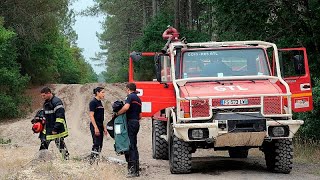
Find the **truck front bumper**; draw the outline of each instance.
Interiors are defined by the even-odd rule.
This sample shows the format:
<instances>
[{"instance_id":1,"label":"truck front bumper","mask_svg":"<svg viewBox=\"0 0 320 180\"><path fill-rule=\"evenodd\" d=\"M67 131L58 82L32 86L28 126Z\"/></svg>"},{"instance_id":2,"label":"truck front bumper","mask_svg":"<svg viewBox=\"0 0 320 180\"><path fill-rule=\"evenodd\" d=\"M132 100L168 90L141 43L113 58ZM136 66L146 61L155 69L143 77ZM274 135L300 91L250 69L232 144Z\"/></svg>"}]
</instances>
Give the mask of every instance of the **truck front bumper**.
<instances>
[{"instance_id":1,"label":"truck front bumper","mask_svg":"<svg viewBox=\"0 0 320 180\"><path fill-rule=\"evenodd\" d=\"M242 146L261 146L265 139L274 139L293 138L294 134L298 131L299 127L305 122L301 120L269 120L265 122L267 130L259 132L229 132L218 127L218 121L214 121L213 123L194 123L174 124L173 126L175 135L179 138L185 141L205 141L214 143L214 147L224 147L231 146L229 147ZM269 127L273 127L275 126L284 126L288 127L289 131L288 136L273 137L269 135L268 131ZM190 129L208 129L208 137L204 139L190 139Z\"/></svg>"}]
</instances>

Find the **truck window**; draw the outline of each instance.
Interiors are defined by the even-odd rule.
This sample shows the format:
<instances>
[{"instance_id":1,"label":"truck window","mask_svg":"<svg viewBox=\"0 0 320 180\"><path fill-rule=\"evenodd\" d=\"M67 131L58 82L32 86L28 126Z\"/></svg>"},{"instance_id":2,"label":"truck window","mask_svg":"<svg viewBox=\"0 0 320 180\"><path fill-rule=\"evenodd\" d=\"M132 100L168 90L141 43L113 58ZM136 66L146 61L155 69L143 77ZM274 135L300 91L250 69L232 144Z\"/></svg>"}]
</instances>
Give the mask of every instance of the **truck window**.
<instances>
[{"instance_id":1,"label":"truck window","mask_svg":"<svg viewBox=\"0 0 320 180\"><path fill-rule=\"evenodd\" d=\"M279 58L281 69L282 76L285 78L287 77L291 77L304 76L305 74L304 55L303 51L297 50L294 50L290 51L280 51L279 54Z\"/></svg>"},{"instance_id":2,"label":"truck window","mask_svg":"<svg viewBox=\"0 0 320 180\"><path fill-rule=\"evenodd\" d=\"M170 58L167 56L161 56L161 81L164 82L170 82L172 81L171 74L171 67Z\"/></svg>"},{"instance_id":3,"label":"truck window","mask_svg":"<svg viewBox=\"0 0 320 180\"><path fill-rule=\"evenodd\" d=\"M188 51L183 53L182 78L199 77L212 77L235 76L247 76L266 75L270 75L270 72L266 60L265 50L258 48L243 48L241 49L232 49L214 50Z\"/></svg>"}]
</instances>

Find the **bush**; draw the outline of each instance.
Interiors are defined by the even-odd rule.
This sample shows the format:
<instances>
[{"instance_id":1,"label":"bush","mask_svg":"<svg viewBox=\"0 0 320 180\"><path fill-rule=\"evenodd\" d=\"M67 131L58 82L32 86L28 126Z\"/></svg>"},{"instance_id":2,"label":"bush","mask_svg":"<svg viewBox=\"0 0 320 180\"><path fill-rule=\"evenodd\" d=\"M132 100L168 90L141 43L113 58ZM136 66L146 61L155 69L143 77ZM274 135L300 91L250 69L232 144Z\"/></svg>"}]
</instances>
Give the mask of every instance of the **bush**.
<instances>
[{"instance_id":1,"label":"bush","mask_svg":"<svg viewBox=\"0 0 320 180\"><path fill-rule=\"evenodd\" d=\"M20 67L16 60L17 55L15 46L13 44L13 39L15 38L15 34L11 31L6 30L0 23L0 103L0 119L17 117L21 112L20 107L26 100L20 95L23 94L25 88L29 80L29 77L21 75L19 71Z\"/></svg>"},{"instance_id":2,"label":"bush","mask_svg":"<svg viewBox=\"0 0 320 180\"><path fill-rule=\"evenodd\" d=\"M10 144L11 143L11 139L6 139L0 138L0 144Z\"/></svg>"},{"instance_id":3,"label":"bush","mask_svg":"<svg viewBox=\"0 0 320 180\"><path fill-rule=\"evenodd\" d=\"M298 119L300 119L304 120L304 125L300 128L299 132L301 137L304 138L309 138L315 140L320 140L320 110L319 112L320 104L319 106L320 98L320 79L318 78L314 78L315 85L313 87L313 104L314 108L313 111L304 113L298 113L294 115L297 116Z\"/></svg>"}]
</instances>

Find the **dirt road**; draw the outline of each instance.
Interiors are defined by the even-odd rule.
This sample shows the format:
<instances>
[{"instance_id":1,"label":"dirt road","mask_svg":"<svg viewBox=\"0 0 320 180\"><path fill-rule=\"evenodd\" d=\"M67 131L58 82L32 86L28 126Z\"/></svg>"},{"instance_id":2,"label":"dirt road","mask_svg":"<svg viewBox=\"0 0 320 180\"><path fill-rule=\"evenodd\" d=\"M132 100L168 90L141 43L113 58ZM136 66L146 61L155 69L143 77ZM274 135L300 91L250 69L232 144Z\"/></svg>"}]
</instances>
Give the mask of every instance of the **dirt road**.
<instances>
[{"instance_id":1,"label":"dirt road","mask_svg":"<svg viewBox=\"0 0 320 180\"><path fill-rule=\"evenodd\" d=\"M111 103L116 100L125 98L124 84L88 84L84 85L52 85L54 91L64 102L66 109L66 115L70 136L66 139L66 143L71 154L71 160L67 161L61 160L57 149L53 143L50 145L49 152L45 158L39 158L40 154L38 153L39 141L36 134L32 134L30 121L35 113L30 114L26 117L10 122L0 124L0 137L7 139L11 139L12 143L9 145L4 145L0 146L0 179L110 179L125 179L126 169L124 162L124 157L115 155L113 148L113 140L109 137L105 138L102 153L103 157L98 164L90 165L85 159L90 153L92 141L89 129L88 104L91 98L93 98L92 89L97 86L100 85L106 88L106 99L104 100L107 120L111 119ZM138 137L138 144L140 155L142 172L140 177L135 179L226 179L320 179L320 175L315 172L316 165L295 163L293 172L289 175L269 173L266 169L263 154L257 151L250 151L248 159L241 160L228 158L226 154L209 150L198 150L193 156L193 165L191 174L181 175L172 175L170 174L168 161L156 160L152 159L151 140L151 122L148 118L141 120L141 128Z\"/></svg>"}]
</instances>

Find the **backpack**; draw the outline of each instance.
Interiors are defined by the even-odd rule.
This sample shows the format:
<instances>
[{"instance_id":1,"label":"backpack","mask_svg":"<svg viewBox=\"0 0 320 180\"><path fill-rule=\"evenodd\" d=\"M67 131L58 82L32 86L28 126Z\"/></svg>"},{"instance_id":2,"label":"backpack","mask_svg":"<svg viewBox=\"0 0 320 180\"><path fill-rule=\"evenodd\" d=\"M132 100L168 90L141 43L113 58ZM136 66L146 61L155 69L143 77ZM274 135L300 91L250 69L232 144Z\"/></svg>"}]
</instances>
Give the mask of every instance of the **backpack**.
<instances>
[{"instance_id":1,"label":"backpack","mask_svg":"<svg viewBox=\"0 0 320 180\"><path fill-rule=\"evenodd\" d=\"M114 138L115 142L114 147L117 154L117 155L121 155L124 154L129 151L130 143L130 141L128 135L128 131L126 114L121 114L114 119Z\"/></svg>"}]
</instances>

